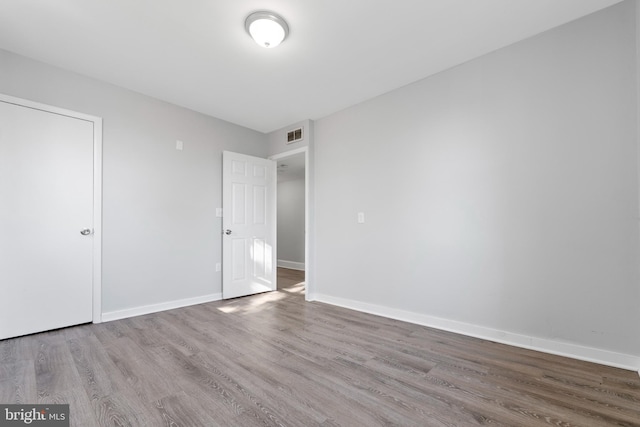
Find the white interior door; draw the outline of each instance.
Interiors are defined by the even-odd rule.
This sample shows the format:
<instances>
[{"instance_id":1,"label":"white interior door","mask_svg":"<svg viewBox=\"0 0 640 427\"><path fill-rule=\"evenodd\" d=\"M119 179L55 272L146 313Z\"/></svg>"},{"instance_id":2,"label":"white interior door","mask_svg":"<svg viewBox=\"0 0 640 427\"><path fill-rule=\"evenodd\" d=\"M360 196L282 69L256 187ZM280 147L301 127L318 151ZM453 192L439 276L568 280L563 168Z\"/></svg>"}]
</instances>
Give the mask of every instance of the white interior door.
<instances>
[{"instance_id":1,"label":"white interior door","mask_svg":"<svg viewBox=\"0 0 640 427\"><path fill-rule=\"evenodd\" d=\"M226 151L223 155L223 298L228 299L276 289L276 165L274 161Z\"/></svg>"},{"instance_id":2,"label":"white interior door","mask_svg":"<svg viewBox=\"0 0 640 427\"><path fill-rule=\"evenodd\" d=\"M11 103L0 101L0 339L53 329L92 321L93 164L94 122Z\"/></svg>"}]
</instances>

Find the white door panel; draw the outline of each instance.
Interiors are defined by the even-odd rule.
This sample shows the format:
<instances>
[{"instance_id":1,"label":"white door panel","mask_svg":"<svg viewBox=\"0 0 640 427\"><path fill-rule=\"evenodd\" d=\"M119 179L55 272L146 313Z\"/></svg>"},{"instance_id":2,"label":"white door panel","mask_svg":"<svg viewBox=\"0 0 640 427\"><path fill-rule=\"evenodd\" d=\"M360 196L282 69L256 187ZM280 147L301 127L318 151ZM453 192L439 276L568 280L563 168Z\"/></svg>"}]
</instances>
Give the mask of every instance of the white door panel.
<instances>
[{"instance_id":1,"label":"white door panel","mask_svg":"<svg viewBox=\"0 0 640 427\"><path fill-rule=\"evenodd\" d=\"M93 228L93 122L0 101L0 293L0 339L32 333L92 321L92 244L93 235L81 235L80 230Z\"/></svg>"},{"instance_id":2,"label":"white door panel","mask_svg":"<svg viewBox=\"0 0 640 427\"><path fill-rule=\"evenodd\" d=\"M270 160L224 151L223 156L223 232L223 298L227 299L276 289L275 250L276 201L275 196L276 163Z\"/></svg>"}]
</instances>

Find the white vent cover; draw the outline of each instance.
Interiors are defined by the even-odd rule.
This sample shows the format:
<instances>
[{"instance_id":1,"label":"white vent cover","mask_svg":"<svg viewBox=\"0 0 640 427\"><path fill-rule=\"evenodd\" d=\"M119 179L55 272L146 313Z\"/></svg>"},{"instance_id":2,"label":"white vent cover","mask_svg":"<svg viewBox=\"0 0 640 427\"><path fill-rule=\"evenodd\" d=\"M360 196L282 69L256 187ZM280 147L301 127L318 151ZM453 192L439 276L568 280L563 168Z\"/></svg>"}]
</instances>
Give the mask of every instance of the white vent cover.
<instances>
[{"instance_id":1,"label":"white vent cover","mask_svg":"<svg viewBox=\"0 0 640 427\"><path fill-rule=\"evenodd\" d=\"M299 127L301 128L294 129L287 132L287 144L291 144L299 141L303 139L303 127Z\"/></svg>"}]
</instances>

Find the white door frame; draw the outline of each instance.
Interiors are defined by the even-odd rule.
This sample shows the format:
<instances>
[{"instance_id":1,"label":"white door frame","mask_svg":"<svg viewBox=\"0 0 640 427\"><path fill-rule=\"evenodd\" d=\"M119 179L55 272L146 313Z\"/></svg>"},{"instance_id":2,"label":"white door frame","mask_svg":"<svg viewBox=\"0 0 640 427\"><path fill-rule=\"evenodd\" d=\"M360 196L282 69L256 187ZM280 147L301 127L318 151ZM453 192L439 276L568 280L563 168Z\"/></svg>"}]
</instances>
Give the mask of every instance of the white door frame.
<instances>
[{"instance_id":1,"label":"white door frame","mask_svg":"<svg viewBox=\"0 0 640 427\"><path fill-rule=\"evenodd\" d=\"M271 160L277 161L283 159L302 153L305 155L305 197L305 241L304 245L305 249L305 301L314 301L313 285L310 272L312 269L310 251L310 213L309 204L310 186L309 147L300 147L300 148L276 154L268 157Z\"/></svg>"},{"instance_id":2,"label":"white door frame","mask_svg":"<svg viewBox=\"0 0 640 427\"><path fill-rule=\"evenodd\" d=\"M102 303L101 299L102 289L101 273L102 267L102 158L102 118L97 117L36 102L7 95L0 93L0 101L7 103L43 111L87 121L93 123L93 233L92 238L93 242L92 289L93 298L92 309L93 323L101 323L102 319Z\"/></svg>"}]
</instances>

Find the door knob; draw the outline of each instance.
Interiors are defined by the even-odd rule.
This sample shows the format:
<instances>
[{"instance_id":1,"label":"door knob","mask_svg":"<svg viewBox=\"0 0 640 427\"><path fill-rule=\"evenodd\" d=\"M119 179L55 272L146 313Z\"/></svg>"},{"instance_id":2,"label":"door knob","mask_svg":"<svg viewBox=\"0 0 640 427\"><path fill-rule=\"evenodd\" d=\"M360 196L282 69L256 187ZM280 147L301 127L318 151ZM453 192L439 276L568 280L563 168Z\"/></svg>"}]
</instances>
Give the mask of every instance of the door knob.
<instances>
[{"instance_id":1,"label":"door knob","mask_svg":"<svg viewBox=\"0 0 640 427\"><path fill-rule=\"evenodd\" d=\"M92 230L87 228L88 229L82 229L80 232L80 234L85 236L91 234L92 232Z\"/></svg>"},{"instance_id":2,"label":"door knob","mask_svg":"<svg viewBox=\"0 0 640 427\"><path fill-rule=\"evenodd\" d=\"M227 235L228 235L232 234L232 230L228 229L227 229L223 232Z\"/></svg>"}]
</instances>

